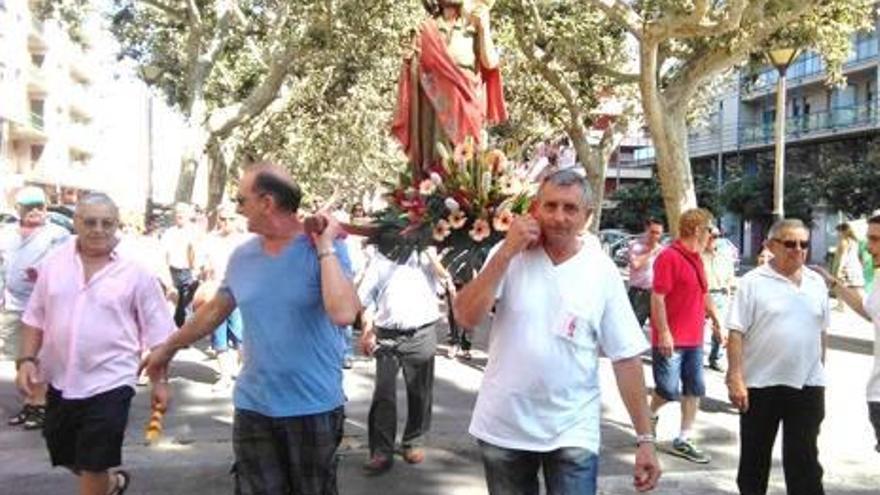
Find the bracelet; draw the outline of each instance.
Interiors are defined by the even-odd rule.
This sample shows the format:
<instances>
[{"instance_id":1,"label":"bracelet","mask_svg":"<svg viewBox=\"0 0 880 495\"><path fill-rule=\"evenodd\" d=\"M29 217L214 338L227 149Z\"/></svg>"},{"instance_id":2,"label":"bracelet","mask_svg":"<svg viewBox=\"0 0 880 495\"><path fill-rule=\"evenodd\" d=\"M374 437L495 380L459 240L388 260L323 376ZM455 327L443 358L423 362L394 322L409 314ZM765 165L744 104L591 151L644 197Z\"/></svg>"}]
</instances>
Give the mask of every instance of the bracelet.
<instances>
[{"instance_id":1,"label":"bracelet","mask_svg":"<svg viewBox=\"0 0 880 495\"><path fill-rule=\"evenodd\" d=\"M640 434L636 436L636 445L639 446L645 443L655 444L656 440L654 435L650 433Z\"/></svg>"},{"instance_id":2,"label":"bracelet","mask_svg":"<svg viewBox=\"0 0 880 495\"><path fill-rule=\"evenodd\" d=\"M334 247L330 247L325 249L319 250L317 254L318 260L322 260L324 258L328 256L335 255L336 251Z\"/></svg>"},{"instance_id":3,"label":"bracelet","mask_svg":"<svg viewBox=\"0 0 880 495\"><path fill-rule=\"evenodd\" d=\"M15 360L15 368L17 372L21 366L26 362L30 362L37 366L38 366L39 362L38 358L31 356L23 357Z\"/></svg>"}]
</instances>

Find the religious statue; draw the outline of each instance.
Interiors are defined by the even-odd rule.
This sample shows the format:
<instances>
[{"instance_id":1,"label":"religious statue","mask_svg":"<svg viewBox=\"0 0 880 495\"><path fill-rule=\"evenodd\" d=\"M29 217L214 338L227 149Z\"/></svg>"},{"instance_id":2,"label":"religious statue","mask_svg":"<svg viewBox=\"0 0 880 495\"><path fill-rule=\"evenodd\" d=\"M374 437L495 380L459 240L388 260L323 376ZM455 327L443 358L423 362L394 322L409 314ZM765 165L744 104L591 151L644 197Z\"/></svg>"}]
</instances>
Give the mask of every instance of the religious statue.
<instances>
[{"instance_id":1,"label":"religious statue","mask_svg":"<svg viewBox=\"0 0 880 495\"><path fill-rule=\"evenodd\" d=\"M490 0L423 0L429 16L413 34L411 52L405 57L399 83L398 105L392 126L392 133L400 142L409 159L415 180L426 176L429 170L440 162L439 145L450 151L469 137L479 144L485 127L503 122L507 117L503 96L498 57L491 35L489 12L494 1Z\"/></svg>"}]
</instances>

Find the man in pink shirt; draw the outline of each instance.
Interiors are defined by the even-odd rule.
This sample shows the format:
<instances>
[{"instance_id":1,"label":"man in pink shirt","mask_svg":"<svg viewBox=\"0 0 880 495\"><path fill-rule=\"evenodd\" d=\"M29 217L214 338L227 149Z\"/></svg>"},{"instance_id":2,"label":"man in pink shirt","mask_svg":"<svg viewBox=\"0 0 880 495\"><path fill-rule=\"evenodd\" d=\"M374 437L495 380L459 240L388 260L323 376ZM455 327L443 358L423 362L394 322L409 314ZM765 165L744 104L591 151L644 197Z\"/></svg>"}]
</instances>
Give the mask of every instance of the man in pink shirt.
<instances>
[{"instance_id":1,"label":"man in pink shirt","mask_svg":"<svg viewBox=\"0 0 880 495\"><path fill-rule=\"evenodd\" d=\"M129 483L129 474L121 470L109 471L121 464L122 443L142 351L159 346L176 327L156 278L136 261L118 254L116 232L119 221L117 207L107 195L96 193L79 200L74 219L77 236L51 253L40 266L39 276L23 317L23 333L19 357L16 361L18 387L27 394L41 376L50 384L44 432L52 464L66 467L79 476L79 493L85 495L123 494ZM164 409L167 404L167 390L163 373L153 375L152 403L154 408Z\"/></svg>"},{"instance_id":2,"label":"man in pink shirt","mask_svg":"<svg viewBox=\"0 0 880 495\"><path fill-rule=\"evenodd\" d=\"M652 217L646 220L644 224L645 228L644 234L631 242L628 249L629 265L629 283L628 296L639 324L643 325L650 314L650 301L653 279L653 264L663 247L661 241L664 231L663 221Z\"/></svg>"}]
</instances>

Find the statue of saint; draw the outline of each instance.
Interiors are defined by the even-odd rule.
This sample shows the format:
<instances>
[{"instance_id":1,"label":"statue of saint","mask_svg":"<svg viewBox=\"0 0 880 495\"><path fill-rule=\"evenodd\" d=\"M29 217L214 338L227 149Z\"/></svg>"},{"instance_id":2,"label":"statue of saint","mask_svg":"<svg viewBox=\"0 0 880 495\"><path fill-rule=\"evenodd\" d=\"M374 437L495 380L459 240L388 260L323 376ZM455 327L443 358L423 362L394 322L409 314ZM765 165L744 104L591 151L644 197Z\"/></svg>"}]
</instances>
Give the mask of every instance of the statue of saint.
<instances>
[{"instance_id":1,"label":"statue of saint","mask_svg":"<svg viewBox=\"0 0 880 495\"><path fill-rule=\"evenodd\" d=\"M450 152L468 136L479 142L484 128L488 125L503 122L507 117L503 96L498 57L491 35L489 12L492 0L472 0L473 5L466 8L463 0L425 0L424 4L430 15L413 34L412 51L405 57L399 83L398 105L392 126L392 132L402 145L408 157L416 179L426 176L428 170L439 163L438 144L442 145Z\"/></svg>"}]
</instances>

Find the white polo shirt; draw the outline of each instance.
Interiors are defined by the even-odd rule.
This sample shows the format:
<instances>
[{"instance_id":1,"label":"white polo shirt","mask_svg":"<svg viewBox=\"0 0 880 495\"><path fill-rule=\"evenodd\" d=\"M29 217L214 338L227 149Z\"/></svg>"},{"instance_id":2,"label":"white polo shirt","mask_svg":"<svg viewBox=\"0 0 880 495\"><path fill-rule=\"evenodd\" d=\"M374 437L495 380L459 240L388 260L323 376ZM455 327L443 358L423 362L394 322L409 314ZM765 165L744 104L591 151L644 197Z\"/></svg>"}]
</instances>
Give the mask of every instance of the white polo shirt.
<instances>
[{"instance_id":1,"label":"white polo shirt","mask_svg":"<svg viewBox=\"0 0 880 495\"><path fill-rule=\"evenodd\" d=\"M639 355L649 347L630 306L622 280L616 267L596 243L585 242L577 255L555 266L542 248L525 251L511 261L499 287L495 316L490 334L489 357L469 430L476 438L503 448L543 452L565 447L580 447L598 453L599 445L600 393L597 367L600 349L614 361Z\"/></svg>"},{"instance_id":2,"label":"white polo shirt","mask_svg":"<svg viewBox=\"0 0 880 495\"><path fill-rule=\"evenodd\" d=\"M731 302L727 317L727 329L743 333L743 355L744 377L747 388L758 388L776 386L785 386L800 389L806 386L825 386L824 366L821 361L822 353L822 334L829 326L830 320L828 290L821 276L809 269L803 268L800 286L774 270L769 263L752 270L743 277Z\"/></svg>"},{"instance_id":3,"label":"white polo shirt","mask_svg":"<svg viewBox=\"0 0 880 495\"><path fill-rule=\"evenodd\" d=\"M870 317L873 324L875 333L874 344L874 367L867 386L867 400L870 402L880 402L880 283L875 283L873 290L865 299L864 304L864 308Z\"/></svg>"}]
</instances>

